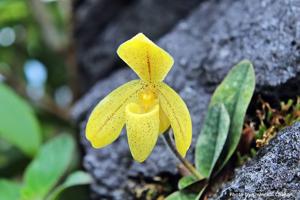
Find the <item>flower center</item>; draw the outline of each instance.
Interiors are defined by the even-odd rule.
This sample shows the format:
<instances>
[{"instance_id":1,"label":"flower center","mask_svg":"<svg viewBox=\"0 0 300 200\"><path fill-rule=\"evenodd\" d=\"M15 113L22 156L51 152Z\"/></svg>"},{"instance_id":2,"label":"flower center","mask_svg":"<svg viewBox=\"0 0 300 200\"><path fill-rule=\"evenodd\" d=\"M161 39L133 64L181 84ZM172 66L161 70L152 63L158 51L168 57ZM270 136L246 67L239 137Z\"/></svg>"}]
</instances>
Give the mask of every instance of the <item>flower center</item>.
<instances>
[{"instance_id":1,"label":"flower center","mask_svg":"<svg viewBox=\"0 0 300 200\"><path fill-rule=\"evenodd\" d=\"M144 111L146 112L150 110L152 107L158 103L157 96L155 91L153 87L149 87L140 93L139 99L139 103L143 110Z\"/></svg>"}]
</instances>

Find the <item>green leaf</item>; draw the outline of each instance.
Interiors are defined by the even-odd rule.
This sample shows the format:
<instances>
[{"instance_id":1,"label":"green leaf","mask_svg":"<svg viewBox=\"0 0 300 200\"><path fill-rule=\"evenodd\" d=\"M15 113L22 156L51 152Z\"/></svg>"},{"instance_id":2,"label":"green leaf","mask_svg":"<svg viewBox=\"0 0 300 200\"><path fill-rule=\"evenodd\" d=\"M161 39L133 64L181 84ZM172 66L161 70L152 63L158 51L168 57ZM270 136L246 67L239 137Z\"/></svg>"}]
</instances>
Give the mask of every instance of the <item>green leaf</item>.
<instances>
[{"instance_id":1,"label":"green leaf","mask_svg":"<svg viewBox=\"0 0 300 200\"><path fill-rule=\"evenodd\" d=\"M208 183L207 179L204 179L200 180L192 176L186 176L182 178L181 178L178 184L179 190L179 191L173 193L166 198L166 200L196 200L200 199L201 196L205 190L208 185Z\"/></svg>"},{"instance_id":2,"label":"green leaf","mask_svg":"<svg viewBox=\"0 0 300 200\"><path fill-rule=\"evenodd\" d=\"M37 120L30 106L21 98L16 94L8 87L1 83L0 84L0 137L17 147L27 155L34 156L38 150L41 142L41 137L40 128Z\"/></svg>"},{"instance_id":3,"label":"green leaf","mask_svg":"<svg viewBox=\"0 0 300 200\"><path fill-rule=\"evenodd\" d=\"M205 177L209 177L210 176L215 165L221 153L225 143L228 133L230 122L230 118L228 113L224 105L225 104L214 104L209 107L204 122L201 133L197 140L196 149L195 162L197 170Z\"/></svg>"},{"instance_id":4,"label":"green leaf","mask_svg":"<svg viewBox=\"0 0 300 200\"><path fill-rule=\"evenodd\" d=\"M65 190L69 188L74 186L90 184L91 183L93 179L92 178L88 173L81 171L77 171L68 176L68 177L63 184L59 186L51 193L47 199L48 200L57 200L60 194Z\"/></svg>"},{"instance_id":5,"label":"green leaf","mask_svg":"<svg viewBox=\"0 0 300 200\"><path fill-rule=\"evenodd\" d=\"M32 161L28 167L25 172L24 185L22 189L21 194L22 200L42 200L55 185L63 175L66 171L71 162L73 155L75 151L75 144L73 138L69 135L65 134L58 136L45 144L42 147L36 158Z\"/></svg>"},{"instance_id":6,"label":"green leaf","mask_svg":"<svg viewBox=\"0 0 300 200\"><path fill-rule=\"evenodd\" d=\"M4 179L0 179L0 199L3 200L19 200L20 196L20 184L9 181Z\"/></svg>"},{"instance_id":7,"label":"green leaf","mask_svg":"<svg viewBox=\"0 0 300 200\"><path fill-rule=\"evenodd\" d=\"M25 1L6 0L1 0L0 3L0 26L2 26L2 27L11 23L20 23L20 21L25 20L28 16L28 10Z\"/></svg>"},{"instance_id":8,"label":"green leaf","mask_svg":"<svg viewBox=\"0 0 300 200\"><path fill-rule=\"evenodd\" d=\"M215 105L213 104L223 103L230 116L230 123L229 132L222 152L220 158L223 159L217 162L218 167L217 171L223 168L234 152L239 142L241 136L242 130L245 114L253 94L255 86L255 75L253 67L249 60L242 61L232 68L223 81L217 88L214 93L211 100L210 106Z\"/></svg>"},{"instance_id":9,"label":"green leaf","mask_svg":"<svg viewBox=\"0 0 300 200\"><path fill-rule=\"evenodd\" d=\"M195 177L191 175L187 176L185 176L180 179L178 183L178 189L185 189L183 188L187 187L192 184L198 181L199 180Z\"/></svg>"},{"instance_id":10,"label":"green leaf","mask_svg":"<svg viewBox=\"0 0 300 200\"><path fill-rule=\"evenodd\" d=\"M198 194L195 200L200 200L202 196L204 193L204 192L206 189L208 185L207 183L204 187L203 185L203 189L202 187L200 191Z\"/></svg>"},{"instance_id":11,"label":"green leaf","mask_svg":"<svg viewBox=\"0 0 300 200\"><path fill-rule=\"evenodd\" d=\"M195 200L197 197L197 195L192 193L187 193L183 191L178 191L176 192L175 192L170 195L165 199L168 200Z\"/></svg>"}]
</instances>

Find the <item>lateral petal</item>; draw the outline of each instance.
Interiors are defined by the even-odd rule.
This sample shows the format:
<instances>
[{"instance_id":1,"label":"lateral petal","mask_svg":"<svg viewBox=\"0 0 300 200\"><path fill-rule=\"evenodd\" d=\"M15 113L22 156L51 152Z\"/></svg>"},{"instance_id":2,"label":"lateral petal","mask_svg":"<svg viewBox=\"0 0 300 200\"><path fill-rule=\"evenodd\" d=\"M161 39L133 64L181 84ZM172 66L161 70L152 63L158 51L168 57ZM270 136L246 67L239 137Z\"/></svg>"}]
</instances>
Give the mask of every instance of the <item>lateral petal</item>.
<instances>
[{"instance_id":1,"label":"lateral petal","mask_svg":"<svg viewBox=\"0 0 300 200\"><path fill-rule=\"evenodd\" d=\"M101 101L97 105L92 112L88 120L86 128L86 137L91 143L94 148L101 148L113 142L119 135L125 123L125 106L130 102L136 101L138 97L138 93L143 89L144 85L140 80L133 80L123 85L116 89L107 96Z\"/></svg>"},{"instance_id":2,"label":"lateral petal","mask_svg":"<svg viewBox=\"0 0 300 200\"><path fill-rule=\"evenodd\" d=\"M159 133L159 104L155 105L152 109L145 113L142 113L139 105L134 103L126 105L126 125L128 141L129 147L132 155L135 160L139 162L143 162L151 153L156 143Z\"/></svg>"},{"instance_id":3,"label":"lateral petal","mask_svg":"<svg viewBox=\"0 0 300 200\"><path fill-rule=\"evenodd\" d=\"M162 134L169 128L170 124L170 122L168 118L162 109L160 109L159 112L160 112L159 117L160 115L160 128L159 133Z\"/></svg>"},{"instance_id":4,"label":"lateral petal","mask_svg":"<svg viewBox=\"0 0 300 200\"><path fill-rule=\"evenodd\" d=\"M131 39L125 42L119 46L117 52L121 59L129 65L137 74L142 80L147 81L162 81L165 77L167 73L168 73L174 62L172 57L165 51L155 44L143 34L139 33Z\"/></svg>"},{"instance_id":5,"label":"lateral petal","mask_svg":"<svg viewBox=\"0 0 300 200\"><path fill-rule=\"evenodd\" d=\"M190 114L188 109L186 105L180 96L171 88L165 83L162 82L158 84L157 83L159 92L159 99L161 108L165 113L169 120L174 133L176 147L179 153L184 157L187 151L190 146L192 139L192 124Z\"/></svg>"}]
</instances>

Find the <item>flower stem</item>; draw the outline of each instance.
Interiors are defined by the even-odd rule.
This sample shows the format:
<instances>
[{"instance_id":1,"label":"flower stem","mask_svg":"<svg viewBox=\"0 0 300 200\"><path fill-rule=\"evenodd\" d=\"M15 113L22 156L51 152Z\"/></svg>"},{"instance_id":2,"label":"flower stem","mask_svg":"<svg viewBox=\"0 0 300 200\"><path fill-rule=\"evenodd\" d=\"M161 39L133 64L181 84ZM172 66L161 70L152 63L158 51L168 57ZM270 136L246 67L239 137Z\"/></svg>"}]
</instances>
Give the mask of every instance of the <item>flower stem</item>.
<instances>
[{"instance_id":1,"label":"flower stem","mask_svg":"<svg viewBox=\"0 0 300 200\"><path fill-rule=\"evenodd\" d=\"M180 155L178 151L177 151L172 138L171 136L172 132L170 128L168 132L163 134L162 133L165 144L169 147L169 148L174 155L183 165L190 173L200 180L205 178L195 169L195 168L189 161Z\"/></svg>"}]
</instances>

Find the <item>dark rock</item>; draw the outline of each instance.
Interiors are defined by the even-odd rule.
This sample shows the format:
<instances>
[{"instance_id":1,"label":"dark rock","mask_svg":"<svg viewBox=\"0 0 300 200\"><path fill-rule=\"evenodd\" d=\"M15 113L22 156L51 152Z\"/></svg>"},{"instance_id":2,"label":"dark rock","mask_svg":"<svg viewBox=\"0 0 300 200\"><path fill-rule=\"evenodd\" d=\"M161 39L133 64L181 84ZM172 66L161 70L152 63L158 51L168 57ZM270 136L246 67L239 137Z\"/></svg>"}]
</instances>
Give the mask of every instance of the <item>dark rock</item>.
<instances>
[{"instance_id":1,"label":"dark rock","mask_svg":"<svg viewBox=\"0 0 300 200\"><path fill-rule=\"evenodd\" d=\"M74 35L76 39L77 46L80 48L87 48L94 43L95 37L104 29L108 22L115 18L115 17L124 7L129 5L135 1L133 0L76 0L74 4Z\"/></svg>"},{"instance_id":2,"label":"dark rock","mask_svg":"<svg viewBox=\"0 0 300 200\"><path fill-rule=\"evenodd\" d=\"M257 79L257 92L281 98L280 90L286 92L283 96L295 96L300 94L299 80L300 64L300 52L299 48L300 42L299 34L300 28L300 0L273 1L268 0L239 1L235 0L212 0L202 4L185 20L179 23L175 29L159 40L158 44L169 52L175 58L175 64L165 81L178 91L189 107L193 121L193 141L197 138L212 91L233 65L245 58L249 59L254 63ZM98 181L91 187L97 197L108 193L116 199L121 199L128 194L126 190L128 183L127 178L141 175L150 177L163 172L176 173L174 166L177 161L171 155L160 140L149 159L143 165L133 162L123 135L119 140L106 148L99 150L95 150L82 138L86 152L84 163L86 168ZM85 120L95 104L116 87L136 77L130 69L122 69L96 84L72 109L74 119L78 121ZM194 141L192 147L188 154L189 159L193 158ZM90 66L100 65L100 61L95 62L89 62ZM114 186L112 179L117 180L119 187ZM113 175L114 177L110 180L106 180ZM81 130L83 136L84 125ZM96 48L101 49L101 45Z\"/></svg>"},{"instance_id":3,"label":"dark rock","mask_svg":"<svg viewBox=\"0 0 300 200\"><path fill-rule=\"evenodd\" d=\"M114 0L112 5L109 4L110 1L103 0L101 1L94 1L95 5L84 7L86 5L81 6L76 15L83 13L89 13L90 10L99 13L95 7L99 7L99 4L102 5L102 13L112 13L117 17L106 26L104 30L97 26L93 21L101 21L103 14L96 15L90 14L86 17L78 17L79 27L75 33L79 41L78 45L78 60L86 82L93 83L97 80L97 78L106 76L115 66L116 62L119 61L115 53L118 46L123 42L139 32L143 32L151 38L153 39L157 39L172 28L177 22L177 21L185 16L201 1L197 0L191 0L183 2L182 0L140 0L135 2L118 13L114 12L109 12L109 9L116 8L112 11L119 11L120 1ZM108 14L104 14L104 18L109 18Z\"/></svg>"},{"instance_id":4,"label":"dark rock","mask_svg":"<svg viewBox=\"0 0 300 200\"><path fill-rule=\"evenodd\" d=\"M226 184L213 199L231 199L235 200L242 199L253 199L257 200L270 199L288 199L295 200L300 198L300 121L292 126L280 131L274 139L266 146L259 151L255 158L239 169L236 170L233 180Z\"/></svg>"},{"instance_id":5,"label":"dark rock","mask_svg":"<svg viewBox=\"0 0 300 200\"><path fill-rule=\"evenodd\" d=\"M206 86L214 86L219 83L234 64L245 58L251 60L255 67L258 87L275 86L281 85L285 83L290 79L296 77L300 72L300 19L300 0L275 1L273 0L237 1L225 0L212 7L213 1L202 5L201 8L196 10L191 17L177 26L177 28L161 40L162 47L166 46L171 53L177 59L177 65L181 65L181 61L186 64L176 68L183 68L186 70L192 70L199 73L190 73L198 79Z\"/></svg>"}]
</instances>

